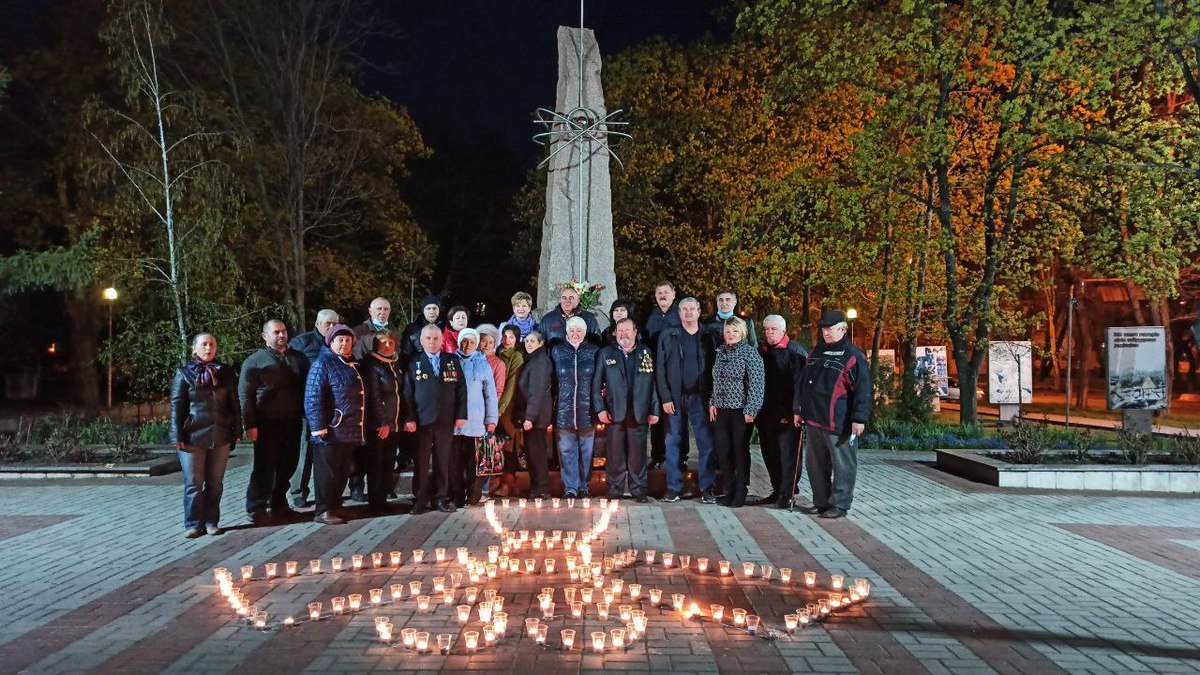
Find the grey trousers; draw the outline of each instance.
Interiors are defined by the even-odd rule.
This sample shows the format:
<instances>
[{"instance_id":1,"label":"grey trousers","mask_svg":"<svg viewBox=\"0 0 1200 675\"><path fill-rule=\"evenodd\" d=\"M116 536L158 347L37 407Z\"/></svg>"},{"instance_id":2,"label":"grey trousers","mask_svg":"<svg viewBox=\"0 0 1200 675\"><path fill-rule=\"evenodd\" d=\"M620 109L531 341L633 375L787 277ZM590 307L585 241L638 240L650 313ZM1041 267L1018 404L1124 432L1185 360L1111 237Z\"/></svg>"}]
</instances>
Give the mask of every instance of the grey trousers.
<instances>
[{"instance_id":1,"label":"grey trousers","mask_svg":"<svg viewBox=\"0 0 1200 675\"><path fill-rule=\"evenodd\" d=\"M847 511L851 508L856 477L858 437L851 443L849 434L840 435L809 426L805 434L805 460L813 495L813 503L819 510L834 507Z\"/></svg>"}]
</instances>

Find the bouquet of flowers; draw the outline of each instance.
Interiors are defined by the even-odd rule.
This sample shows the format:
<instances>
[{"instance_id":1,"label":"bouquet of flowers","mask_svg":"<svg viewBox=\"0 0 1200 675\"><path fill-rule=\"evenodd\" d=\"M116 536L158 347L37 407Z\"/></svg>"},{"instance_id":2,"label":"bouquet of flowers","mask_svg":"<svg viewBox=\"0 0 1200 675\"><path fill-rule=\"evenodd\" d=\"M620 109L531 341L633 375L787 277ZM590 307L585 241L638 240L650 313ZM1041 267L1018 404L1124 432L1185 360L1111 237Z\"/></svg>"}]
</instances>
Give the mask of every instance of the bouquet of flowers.
<instances>
[{"instance_id":1,"label":"bouquet of flowers","mask_svg":"<svg viewBox=\"0 0 1200 675\"><path fill-rule=\"evenodd\" d=\"M599 304L601 292L606 288L602 283L590 283L586 281L579 281L573 278L571 280L557 285L556 288L559 293L568 288L575 290L580 297L579 309L583 310L590 310Z\"/></svg>"}]
</instances>

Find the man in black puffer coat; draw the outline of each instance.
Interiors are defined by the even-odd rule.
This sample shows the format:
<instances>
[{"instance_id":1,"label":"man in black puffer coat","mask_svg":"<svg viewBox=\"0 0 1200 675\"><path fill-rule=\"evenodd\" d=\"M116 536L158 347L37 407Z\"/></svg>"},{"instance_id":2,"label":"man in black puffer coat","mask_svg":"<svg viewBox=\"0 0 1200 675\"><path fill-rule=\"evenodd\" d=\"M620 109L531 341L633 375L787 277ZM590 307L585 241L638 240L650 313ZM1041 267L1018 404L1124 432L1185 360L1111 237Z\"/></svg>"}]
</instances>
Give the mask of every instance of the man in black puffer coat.
<instances>
[{"instance_id":1,"label":"man in black puffer coat","mask_svg":"<svg viewBox=\"0 0 1200 675\"><path fill-rule=\"evenodd\" d=\"M354 332L349 326L338 324L329 329L326 335L327 346L310 369L305 390L305 411L314 450L315 515L314 522L325 524L342 524L346 521L337 512L341 506L353 449L365 442L366 389L357 362L352 359Z\"/></svg>"}]
</instances>

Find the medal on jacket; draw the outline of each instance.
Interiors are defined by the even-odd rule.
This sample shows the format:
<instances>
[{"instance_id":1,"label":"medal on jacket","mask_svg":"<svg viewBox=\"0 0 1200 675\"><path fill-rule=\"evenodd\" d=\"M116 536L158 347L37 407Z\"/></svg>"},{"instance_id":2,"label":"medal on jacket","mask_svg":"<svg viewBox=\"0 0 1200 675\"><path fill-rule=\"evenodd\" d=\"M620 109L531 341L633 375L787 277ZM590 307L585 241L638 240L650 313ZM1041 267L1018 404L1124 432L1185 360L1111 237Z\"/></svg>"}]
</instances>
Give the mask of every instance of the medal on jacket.
<instances>
[{"instance_id":1,"label":"medal on jacket","mask_svg":"<svg viewBox=\"0 0 1200 675\"><path fill-rule=\"evenodd\" d=\"M458 382L458 377L453 365L453 361L448 361L446 365L443 369L443 382Z\"/></svg>"},{"instance_id":2,"label":"medal on jacket","mask_svg":"<svg viewBox=\"0 0 1200 675\"><path fill-rule=\"evenodd\" d=\"M419 381L426 379L428 376L422 372L420 361L416 361L416 368L415 379Z\"/></svg>"},{"instance_id":3,"label":"medal on jacket","mask_svg":"<svg viewBox=\"0 0 1200 675\"><path fill-rule=\"evenodd\" d=\"M653 360L650 353L643 350L638 368L638 372L651 373L654 371L654 367Z\"/></svg>"}]
</instances>

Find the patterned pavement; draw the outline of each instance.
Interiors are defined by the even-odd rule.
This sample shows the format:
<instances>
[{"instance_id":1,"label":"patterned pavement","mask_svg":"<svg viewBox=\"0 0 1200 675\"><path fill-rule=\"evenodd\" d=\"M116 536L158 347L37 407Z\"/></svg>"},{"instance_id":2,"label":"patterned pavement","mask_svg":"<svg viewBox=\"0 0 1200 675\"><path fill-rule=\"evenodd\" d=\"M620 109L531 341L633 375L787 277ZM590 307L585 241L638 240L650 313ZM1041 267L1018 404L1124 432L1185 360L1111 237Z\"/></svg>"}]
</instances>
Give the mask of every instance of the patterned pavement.
<instances>
[{"instance_id":1,"label":"patterned pavement","mask_svg":"<svg viewBox=\"0 0 1200 675\"><path fill-rule=\"evenodd\" d=\"M524 617L541 617L536 597L541 587L554 586L560 617L568 581L561 549L535 555L559 559L556 574L506 575L479 587L499 589L511 618L507 633L496 646L467 654L461 633L480 628L477 616L463 629L451 605L420 613L406 589L403 601L284 629L274 623L284 616L304 617L307 602L332 598L417 580L430 592L434 578L464 569L455 562L413 564L411 551L466 547L481 558L497 540L482 509L358 519L338 528L305 523L251 528L241 509L250 468L242 450L228 471L224 503L226 535L182 540L178 478L0 482L0 672L320 672L574 672L775 673L1200 673L1200 497L1009 490L972 484L930 468L931 456L864 452L851 518L831 521L754 506L734 510L691 502L639 505L625 500L595 545L596 557L630 548L692 555L692 570L639 563L608 576L664 590L662 610L641 599L649 620L645 637L619 652L592 653L589 633L621 624L597 619L593 604L582 619L555 618L547 648L524 635ZM791 635L782 631L782 616L828 594L774 579L731 579L693 571L698 557L752 563L817 572L822 587L834 573L872 582L870 599ZM242 586L249 601L270 613L273 630L258 632L240 622L215 589L212 568L254 565L259 578L266 562L322 560L395 550L405 553L400 567L251 582ZM681 593L707 611L710 602L747 609L777 633L773 640L697 619L683 620L669 606L672 593ZM592 525L598 509L518 510L514 505L497 516L513 529L583 531ZM374 616L389 616L398 635L403 626L455 636L450 654L418 654L375 638ZM561 627L577 628L577 648L567 653L555 647ZM764 493L765 470L756 464L752 492Z\"/></svg>"}]
</instances>

